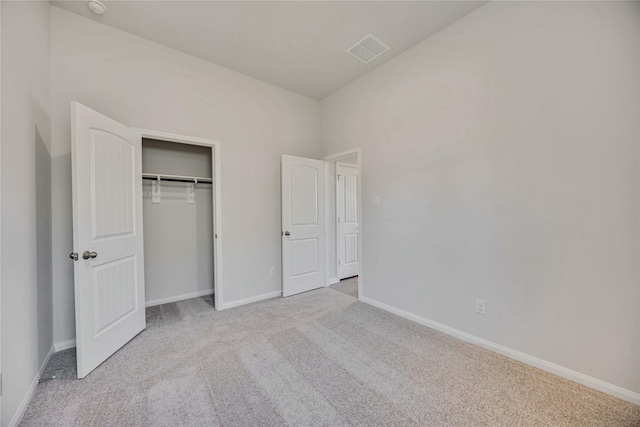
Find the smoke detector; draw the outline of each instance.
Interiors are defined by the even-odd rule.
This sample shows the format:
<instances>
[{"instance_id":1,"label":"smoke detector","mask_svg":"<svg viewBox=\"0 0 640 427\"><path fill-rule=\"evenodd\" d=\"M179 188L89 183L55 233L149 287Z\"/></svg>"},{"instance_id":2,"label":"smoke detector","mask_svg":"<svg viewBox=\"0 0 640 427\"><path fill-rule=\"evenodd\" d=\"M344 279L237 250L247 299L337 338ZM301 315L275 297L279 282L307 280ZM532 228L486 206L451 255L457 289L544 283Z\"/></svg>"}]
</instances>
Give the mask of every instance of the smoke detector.
<instances>
[{"instance_id":1,"label":"smoke detector","mask_svg":"<svg viewBox=\"0 0 640 427\"><path fill-rule=\"evenodd\" d=\"M381 55L391 48L389 47L372 34L369 34L348 49L347 52L364 63L367 63Z\"/></svg>"},{"instance_id":2,"label":"smoke detector","mask_svg":"<svg viewBox=\"0 0 640 427\"><path fill-rule=\"evenodd\" d=\"M88 7L91 11L92 12L97 15L103 15L106 11L107 9L105 5L101 2L97 0L89 0L87 3Z\"/></svg>"}]
</instances>

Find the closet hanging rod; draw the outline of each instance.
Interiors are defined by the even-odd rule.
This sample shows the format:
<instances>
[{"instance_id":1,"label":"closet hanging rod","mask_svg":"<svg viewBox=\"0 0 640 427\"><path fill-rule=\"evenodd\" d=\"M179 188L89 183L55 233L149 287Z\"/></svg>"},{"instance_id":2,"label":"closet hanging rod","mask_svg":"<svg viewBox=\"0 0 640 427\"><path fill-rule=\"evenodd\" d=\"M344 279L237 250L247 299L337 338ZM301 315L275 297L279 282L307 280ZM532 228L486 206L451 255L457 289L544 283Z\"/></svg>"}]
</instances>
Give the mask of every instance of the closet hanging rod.
<instances>
[{"instance_id":1,"label":"closet hanging rod","mask_svg":"<svg viewBox=\"0 0 640 427\"><path fill-rule=\"evenodd\" d=\"M142 176L143 179L161 181L182 182L186 182L208 184L213 184L213 178L187 176L173 175L161 174L143 173Z\"/></svg>"}]
</instances>

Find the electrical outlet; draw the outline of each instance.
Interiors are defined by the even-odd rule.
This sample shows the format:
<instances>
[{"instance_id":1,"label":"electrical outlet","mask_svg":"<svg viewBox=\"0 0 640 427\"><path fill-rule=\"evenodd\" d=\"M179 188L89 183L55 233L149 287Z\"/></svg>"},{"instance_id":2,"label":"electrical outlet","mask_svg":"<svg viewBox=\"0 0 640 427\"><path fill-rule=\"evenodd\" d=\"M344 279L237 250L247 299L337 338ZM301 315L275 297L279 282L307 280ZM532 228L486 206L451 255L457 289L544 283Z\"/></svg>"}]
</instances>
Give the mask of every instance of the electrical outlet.
<instances>
[{"instance_id":1,"label":"electrical outlet","mask_svg":"<svg viewBox=\"0 0 640 427\"><path fill-rule=\"evenodd\" d=\"M380 205L380 196L374 196L373 199L373 206L375 207L379 207Z\"/></svg>"},{"instance_id":2,"label":"electrical outlet","mask_svg":"<svg viewBox=\"0 0 640 427\"><path fill-rule=\"evenodd\" d=\"M486 301L482 299L476 299L476 311L478 314L485 315L486 313Z\"/></svg>"},{"instance_id":3,"label":"electrical outlet","mask_svg":"<svg viewBox=\"0 0 640 427\"><path fill-rule=\"evenodd\" d=\"M276 269L275 267L271 267L270 270L270 275L271 277L275 277L276 275Z\"/></svg>"}]
</instances>

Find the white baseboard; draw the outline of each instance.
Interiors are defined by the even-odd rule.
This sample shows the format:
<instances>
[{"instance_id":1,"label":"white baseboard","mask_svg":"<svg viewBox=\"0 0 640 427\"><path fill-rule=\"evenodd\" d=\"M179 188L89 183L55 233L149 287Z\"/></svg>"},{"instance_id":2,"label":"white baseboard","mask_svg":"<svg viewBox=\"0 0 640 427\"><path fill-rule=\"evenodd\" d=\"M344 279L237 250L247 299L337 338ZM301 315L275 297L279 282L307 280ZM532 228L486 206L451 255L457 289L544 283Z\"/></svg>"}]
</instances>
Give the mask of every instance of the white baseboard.
<instances>
[{"instance_id":1,"label":"white baseboard","mask_svg":"<svg viewBox=\"0 0 640 427\"><path fill-rule=\"evenodd\" d=\"M38 372L35 377L26 393L21 402L16 412L11 420L8 425L9 427L13 427L18 425L21 421L28 406L31 401L36 389L38 382L42 375L51 357L54 353L54 346L52 345L47 356L44 361L41 365Z\"/></svg>"},{"instance_id":2,"label":"white baseboard","mask_svg":"<svg viewBox=\"0 0 640 427\"><path fill-rule=\"evenodd\" d=\"M327 287L340 282L340 280L336 278L330 278L328 281Z\"/></svg>"},{"instance_id":3,"label":"white baseboard","mask_svg":"<svg viewBox=\"0 0 640 427\"><path fill-rule=\"evenodd\" d=\"M248 298L221 304L220 310L223 310L244 305L260 301L277 297L281 296L282 292L280 290L260 295Z\"/></svg>"},{"instance_id":4,"label":"white baseboard","mask_svg":"<svg viewBox=\"0 0 640 427\"><path fill-rule=\"evenodd\" d=\"M575 382L592 388L640 406L640 394L576 371L495 343L451 327L366 297L360 297L361 301L381 309L449 335L535 367Z\"/></svg>"},{"instance_id":5,"label":"white baseboard","mask_svg":"<svg viewBox=\"0 0 640 427\"><path fill-rule=\"evenodd\" d=\"M147 301L145 303L145 307L149 307L164 304L180 301L188 299L195 298L207 295L210 295L214 293L214 289L208 289L210 290L199 291L180 295L164 298Z\"/></svg>"},{"instance_id":6,"label":"white baseboard","mask_svg":"<svg viewBox=\"0 0 640 427\"><path fill-rule=\"evenodd\" d=\"M54 351L57 352L76 347L76 341L75 339L72 339L68 340L54 343Z\"/></svg>"}]
</instances>

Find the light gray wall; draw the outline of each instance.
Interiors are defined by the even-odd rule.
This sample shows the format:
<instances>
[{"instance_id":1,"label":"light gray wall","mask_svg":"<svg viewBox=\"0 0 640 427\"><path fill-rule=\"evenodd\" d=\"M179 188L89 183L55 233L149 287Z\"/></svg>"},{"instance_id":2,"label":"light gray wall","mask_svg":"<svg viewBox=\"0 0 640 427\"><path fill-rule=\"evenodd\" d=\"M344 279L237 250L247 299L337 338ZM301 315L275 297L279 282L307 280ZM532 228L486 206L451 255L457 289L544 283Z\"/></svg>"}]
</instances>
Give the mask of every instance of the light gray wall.
<instances>
[{"instance_id":1,"label":"light gray wall","mask_svg":"<svg viewBox=\"0 0 640 427\"><path fill-rule=\"evenodd\" d=\"M48 145L38 130L36 134L35 161L35 174L36 193L35 197L36 207L36 261L37 283L37 314L39 359L44 360L52 346L53 340L53 316L52 293L52 229L51 196L52 192L51 183L51 156Z\"/></svg>"},{"instance_id":2,"label":"light gray wall","mask_svg":"<svg viewBox=\"0 0 640 427\"><path fill-rule=\"evenodd\" d=\"M639 219L640 63L640 3L604 2L493 2L478 9L422 43L320 102L324 155L362 146L364 282L364 296L639 393ZM487 316L475 314L475 298L486 298ZM372 207L373 195L380 195L381 207Z\"/></svg>"},{"instance_id":3,"label":"light gray wall","mask_svg":"<svg viewBox=\"0 0 640 427\"><path fill-rule=\"evenodd\" d=\"M212 185L198 184L195 190L195 204L186 203L186 183L165 182L161 183L161 203L155 204L151 202L151 182L145 181L143 185L143 197L145 288L146 301L150 302L202 292L213 293L214 281L213 272L213 230Z\"/></svg>"},{"instance_id":4,"label":"light gray wall","mask_svg":"<svg viewBox=\"0 0 640 427\"><path fill-rule=\"evenodd\" d=\"M200 146L143 138L142 159L142 167L143 173L159 173L173 175L193 176L210 178L213 177L212 166L212 151L210 147Z\"/></svg>"},{"instance_id":5,"label":"light gray wall","mask_svg":"<svg viewBox=\"0 0 640 427\"><path fill-rule=\"evenodd\" d=\"M319 157L319 106L318 102L118 30L53 7L51 13L52 57L53 222L56 233L53 238L54 314L54 336L56 342L74 338L73 269L66 256L72 249L72 234L69 102L76 100L126 125L217 140L221 141L222 181L222 230L224 303L281 290L280 183L280 157L282 153L310 157ZM269 277L269 267L276 267L276 277Z\"/></svg>"},{"instance_id":6,"label":"light gray wall","mask_svg":"<svg viewBox=\"0 0 640 427\"><path fill-rule=\"evenodd\" d=\"M213 293L214 282L213 269L213 184L197 184L195 188L195 203L187 203L187 183L165 181L160 183L161 195L161 203L152 203L152 182L144 180L143 185L143 203L145 283L145 294L147 302L204 292ZM143 140L143 172L202 177L212 177L212 148L158 141Z\"/></svg>"},{"instance_id":7,"label":"light gray wall","mask_svg":"<svg viewBox=\"0 0 640 427\"><path fill-rule=\"evenodd\" d=\"M51 229L50 81L49 2L2 2L1 6L1 50L2 134L1 185L2 203L0 260L2 293L1 319L2 331L2 362L3 384L1 425L7 425L16 416L21 402L29 392L41 366L52 348Z\"/></svg>"}]
</instances>

